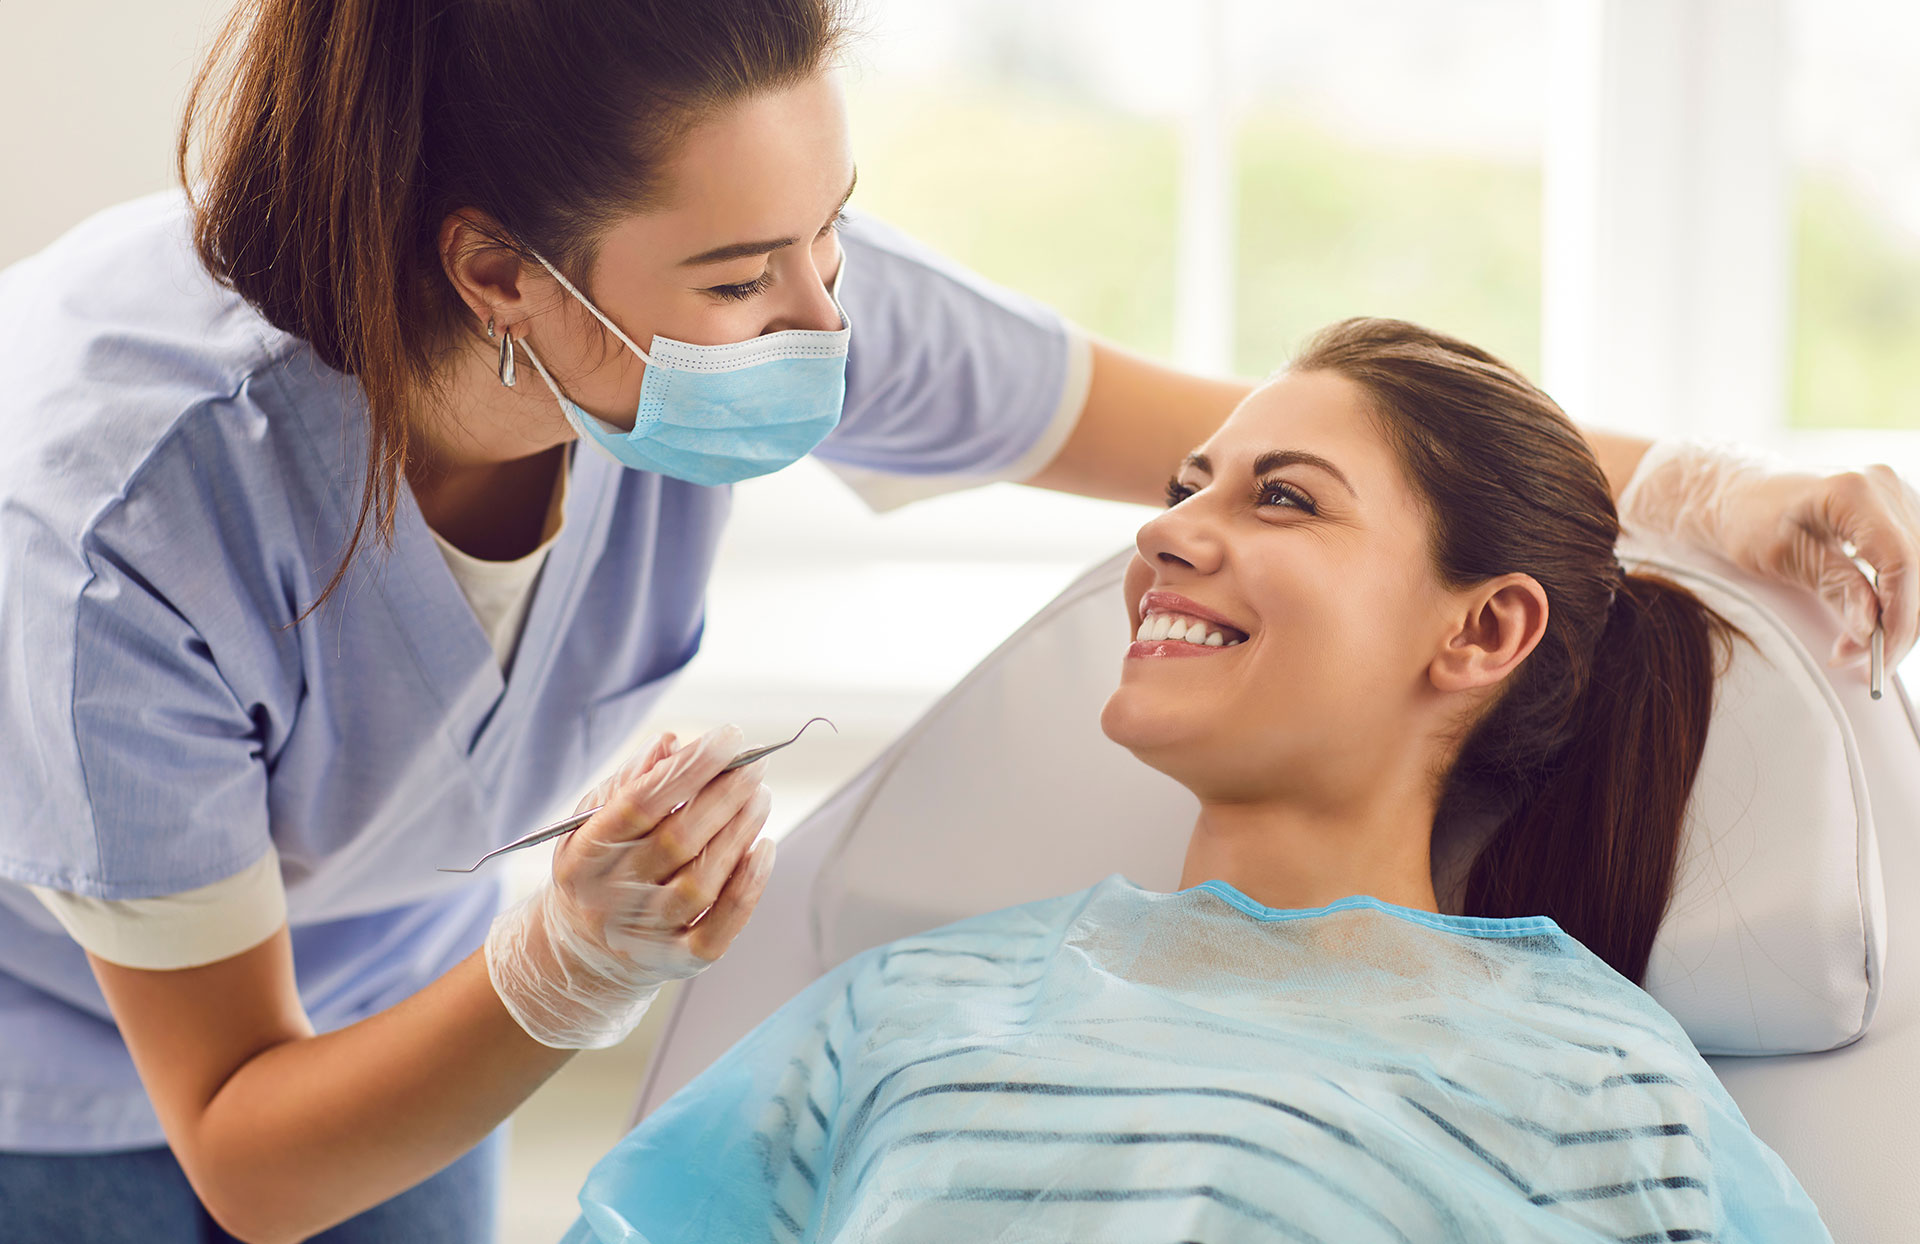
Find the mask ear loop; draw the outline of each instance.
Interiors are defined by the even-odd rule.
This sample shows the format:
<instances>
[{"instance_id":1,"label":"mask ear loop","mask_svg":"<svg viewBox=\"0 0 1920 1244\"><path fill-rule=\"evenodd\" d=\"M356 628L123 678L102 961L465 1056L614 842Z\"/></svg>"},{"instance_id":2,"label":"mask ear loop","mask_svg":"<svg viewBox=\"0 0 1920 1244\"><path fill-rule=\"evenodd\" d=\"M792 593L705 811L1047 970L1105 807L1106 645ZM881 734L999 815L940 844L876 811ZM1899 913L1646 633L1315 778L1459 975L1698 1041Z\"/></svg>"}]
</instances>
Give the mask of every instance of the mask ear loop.
<instances>
[{"instance_id":1,"label":"mask ear loop","mask_svg":"<svg viewBox=\"0 0 1920 1244\"><path fill-rule=\"evenodd\" d=\"M575 405L567 400L526 339L513 339L509 337L515 347L525 352L543 381L552 393L567 420L581 436L589 436L589 430L580 423L585 411L577 413Z\"/></svg>"},{"instance_id":2,"label":"mask ear loop","mask_svg":"<svg viewBox=\"0 0 1920 1244\"><path fill-rule=\"evenodd\" d=\"M589 300L550 263L537 253L529 251L533 256L562 287L575 298L605 327L647 364L652 367L654 360Z\"/></svg>"},{"instance_id":3,"label":"mask ear loop","mask_svg":"<svg viewBox=\"0 0 1920 1244\"><path fill-rule=\"evenodd\" d=\"M547 272L606 328L649 366L654 366L651 357L643 350L589 300L553 265L537 252L528 251ZM515 346L524 351L562 410L563 415L582 437L591 433L581 422L586 413L568 401L526 338L514 339L508 334L509 350Z\"/></svg>"}]
</instances>

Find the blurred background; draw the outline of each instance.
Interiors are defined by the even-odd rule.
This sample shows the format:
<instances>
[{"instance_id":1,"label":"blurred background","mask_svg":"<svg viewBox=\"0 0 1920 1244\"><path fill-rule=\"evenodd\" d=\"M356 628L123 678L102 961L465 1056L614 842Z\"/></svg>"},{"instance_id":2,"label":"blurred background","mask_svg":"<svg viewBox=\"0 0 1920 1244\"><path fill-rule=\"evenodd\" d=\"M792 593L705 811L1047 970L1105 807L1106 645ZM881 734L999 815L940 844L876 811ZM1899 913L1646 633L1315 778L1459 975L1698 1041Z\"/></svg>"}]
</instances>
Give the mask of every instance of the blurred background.
<instances>
[{"instance_id":1,"label":"blurred background","mask_svg":"<svg viewBox=\"0 0 1920 1244\"><path fill-rule=\"evenodd\" d=\"M1095 335L1202 370L1263 376L1324 322L1359 313L1417 319L1489 347L1535 375L1577 418L1636 431L1743 440L1808 464L1887 461L1920 478L1920 6L1904 0L1256 0L865 0L848 68L860 186L854 208L883 216L988 276L1056 307ZM707 643L650 726L692 731L729 719L770 740L819 712L839 724L774 762L774 833L783 833L1085 566L1128 544L1143 511L997 485L876 517L824 471L805 464L737 489L736 513L710 594ZM227 8L226 0L66 0L5 7L0 265L33 251L93 209L171 184L174 129L192 66ZM620 1135L651 1033L646 1028L622 1049L580 1057L517 1116L507 1239L556 1239L586 1167ZM544 866L523 856L518 886Z\"/></svg>"}]
</instances>

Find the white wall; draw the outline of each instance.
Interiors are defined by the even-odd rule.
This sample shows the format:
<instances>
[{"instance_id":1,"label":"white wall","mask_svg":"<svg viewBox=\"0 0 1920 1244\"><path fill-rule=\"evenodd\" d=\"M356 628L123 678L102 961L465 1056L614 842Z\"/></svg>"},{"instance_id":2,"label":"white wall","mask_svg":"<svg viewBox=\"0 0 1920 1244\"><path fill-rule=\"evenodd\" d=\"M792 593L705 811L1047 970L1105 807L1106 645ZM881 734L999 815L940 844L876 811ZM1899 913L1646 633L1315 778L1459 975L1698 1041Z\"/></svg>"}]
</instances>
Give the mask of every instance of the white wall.
<instances>
[{"instance_id":1,"label":"white wall","mask_svg":"<svg viewBox=\"0 0 1920 1244\"><path fill-rule=\"evenodd\" d=\"M6 0L0 9L0 170L0 267L34 251L95 210L173 184L173 149L184 97L202 47L211 38L228 6L224 0Z\"/></svg>"}]
</instances>

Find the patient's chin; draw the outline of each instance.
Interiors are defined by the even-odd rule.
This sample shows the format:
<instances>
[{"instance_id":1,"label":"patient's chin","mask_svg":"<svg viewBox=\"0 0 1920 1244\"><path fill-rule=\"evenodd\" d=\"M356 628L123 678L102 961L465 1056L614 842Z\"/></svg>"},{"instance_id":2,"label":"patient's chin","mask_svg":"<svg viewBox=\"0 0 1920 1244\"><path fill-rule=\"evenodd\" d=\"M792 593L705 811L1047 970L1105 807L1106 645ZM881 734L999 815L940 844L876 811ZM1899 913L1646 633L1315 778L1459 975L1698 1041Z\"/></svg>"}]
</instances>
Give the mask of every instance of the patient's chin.
<instances>
[{"instance_id":1,"label":"patient's chin","mask_svg":"<svg viewBox=\"0 0 1920 1244\"><path fill-rule=\"evenodd\" d=\"M1122 686L1109 697L1099 720L1104 736L1130 752L1136 760L1174 780L1203 801L1212 798L1230 800L1260 797L1274 789L1278 776L1294 770L1300 757L1290 757L1279 742L1263 735L1260 742L1229 725L1218 705L1188 701L1169 703L1165 697L1146 694L1143 688Z\"/></svg>"},{"instance_id":2,"label":"patient's chin","mask_svg":"<svg viewBox=\"0 0 1920 1244\"><path fill-rule=\"evenodd\" d=\"M1154 768L1161 768L1169 753L1204 744L1205 723L1191 719L1188 713L1164 703L1156 704L1136 689L1122 686L1110 696L1101 713L1100 726L1106 737Z\"/></svg>"}]
</instances>

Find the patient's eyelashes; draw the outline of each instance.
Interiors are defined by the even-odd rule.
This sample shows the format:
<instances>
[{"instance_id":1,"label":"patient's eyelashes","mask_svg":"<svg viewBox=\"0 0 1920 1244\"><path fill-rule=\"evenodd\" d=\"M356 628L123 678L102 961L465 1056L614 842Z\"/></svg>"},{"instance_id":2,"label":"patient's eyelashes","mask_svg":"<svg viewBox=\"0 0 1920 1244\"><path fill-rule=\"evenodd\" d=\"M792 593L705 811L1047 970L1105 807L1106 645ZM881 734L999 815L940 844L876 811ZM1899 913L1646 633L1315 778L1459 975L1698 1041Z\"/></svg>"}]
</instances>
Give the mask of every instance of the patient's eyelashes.
<instances>
[{"instance_id":1,"label":"patient's eyelashes","mask_svg":"<svg viewBox=\"0 0 1920 1244\"><path fill-rule=\"evenodd\" d=\"M1300 509L1310 515L1317 513L1317 506L1311 497L1298 487L1281 480L1268 480L1257 485L1256 504L1262 506L1282 506Z\"/></svg>"},{"instance_id":2,"label":"patient's eyelashes","mask_svg":"<svg viewBox=\"0 0 1920 1244\"><path fill-rule=\"evenodd\" d=\"M1257 483L1253 500L1256 507L1280 507L1297 509L1309 515L1317 514L1318 508L1312 497L1299 487L1281 480L1271 479ZM1198 490L1179 481L1176 476L1167 481L1165 488L1165 502L1168 509L1176 506L1195 494Z\"/></svg>"}]
</instances>

